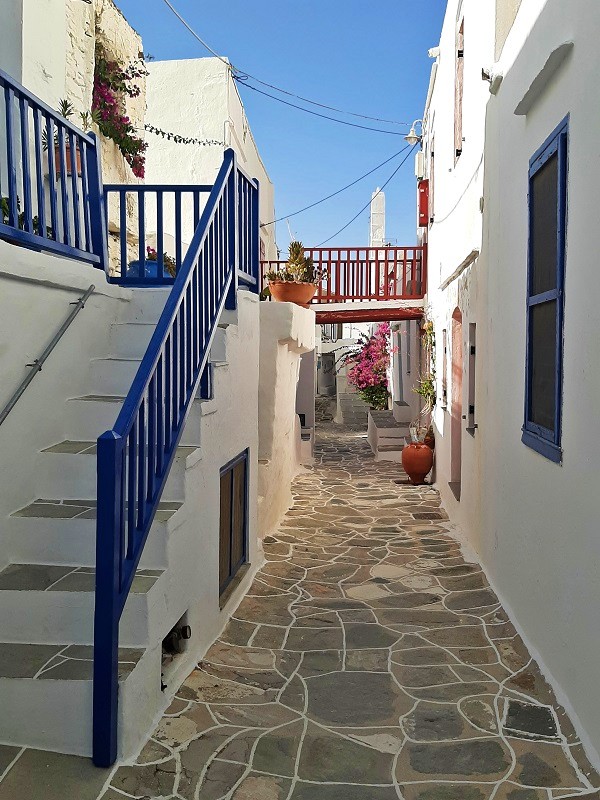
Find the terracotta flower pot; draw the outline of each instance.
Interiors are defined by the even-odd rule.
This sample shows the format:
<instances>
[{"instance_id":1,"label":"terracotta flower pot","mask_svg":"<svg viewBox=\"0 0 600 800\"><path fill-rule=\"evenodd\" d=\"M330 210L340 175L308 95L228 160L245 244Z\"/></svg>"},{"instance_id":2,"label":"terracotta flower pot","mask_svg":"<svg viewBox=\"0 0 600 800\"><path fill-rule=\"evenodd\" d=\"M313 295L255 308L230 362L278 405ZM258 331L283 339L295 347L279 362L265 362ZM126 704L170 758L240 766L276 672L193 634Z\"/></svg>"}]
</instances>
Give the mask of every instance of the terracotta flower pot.
<instances>
[{"instance_id":1,"label":"terracotta flower pot","mask_svg":"<svg viewBox=\"0 0 600 800\"><path fill-rule=\"evenodd\" d=\"M291 281L270 281L269 288L273 299L278 302L291 302L299 305L305 308L309 308L310 301L312 300L316 292L317 288L316 284Z\"/></svg>"},{"instance_id":2,"label":"terracotta flower pot","mask_svg":"<svg viewBox=\"0 0 600 800\"><path fill-rule=\"evenodd\" d=\"M432 433L431 435L427 434L422 442L426 445L433 451L435 450L435 437Z\"/></svg>"},{"instance_id":3,"label":"terracotta flower pot","mask_svg":"<svg viewBox=\"0 0 600 800\"><path fill-rule=\"evenodd\" d=\"M72 173L71 150L70 141L66 141L65 144L66 168L67 166L66 174L70 177ZM57 179L60 175L61 170L60 157L60 148L58 144L55 144L55 169ZM75 151L77 176L81 176L82 172L81 159L81 153L78 147Z\"/></svg>"},{"instance_id":4,"label":"terracotta flower pot","mask_svg":"<svg viewBox=\"0 0 600 800\"><path fill-rule=\"evenodd\" d=\"M410 480L413 485L421 485L425 482L425 478L431 469L433 464L433 451L429 446L423 443L410 443L405 446L402 451L402 465Z\"/></svg>"}]
</instances>

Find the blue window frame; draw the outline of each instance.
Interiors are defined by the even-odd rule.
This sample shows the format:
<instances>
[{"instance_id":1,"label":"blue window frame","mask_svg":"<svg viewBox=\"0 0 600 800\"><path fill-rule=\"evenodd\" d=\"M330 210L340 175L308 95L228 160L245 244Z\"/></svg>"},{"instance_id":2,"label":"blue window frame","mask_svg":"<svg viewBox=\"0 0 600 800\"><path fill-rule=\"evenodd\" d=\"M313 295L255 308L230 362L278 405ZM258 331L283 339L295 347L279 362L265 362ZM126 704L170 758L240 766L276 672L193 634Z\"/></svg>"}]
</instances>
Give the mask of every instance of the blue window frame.
<instances>
[{"instance_id":1,"label":"blue window frame","mask_svg":"<svg viewBox=\"0 0 600 800\"><path fill-rule=\"evenodd\" d=\"M525 444L556 463L562 461L561 434L563 355L563 320L567 209L568 135L568 116L533 156L529 168L529 231L527 297L527 339L525 395L525 417L521 439Z\"/></svg>"}]
</instances>

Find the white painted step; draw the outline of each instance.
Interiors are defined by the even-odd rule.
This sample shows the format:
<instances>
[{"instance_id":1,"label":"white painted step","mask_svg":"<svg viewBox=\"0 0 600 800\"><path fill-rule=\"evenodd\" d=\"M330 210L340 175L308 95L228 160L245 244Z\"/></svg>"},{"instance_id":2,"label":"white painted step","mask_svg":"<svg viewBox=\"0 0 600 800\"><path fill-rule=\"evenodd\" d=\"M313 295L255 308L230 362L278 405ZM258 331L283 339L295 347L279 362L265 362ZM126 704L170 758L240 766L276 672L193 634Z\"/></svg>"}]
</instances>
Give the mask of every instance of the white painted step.
<instances>
[{"instance_id":1,"label":"white painted step","mask_svg":"<svg viewBox=\"0 0 600 800\"><path fill-rule=\"evenodd\" d=\"M76 563L81 565L94 566L96 558L96 512L93 500L64 501L56 500L50 502L36 501L15 512L3 522L3 536L13 561L17 563L28 563L66 565ZM168 547L170 537L182 521L181 503L160 502L141 558L140 569L165 569L168 563Z\"/></svg>"},{"instance_id":2,"label":"white painted step","mask_svg":"<svg viewBox=\"0 0 600 800\"><path fill-rule=\"evenodd\" d=\"M0 642L12 642L54 644L64 642L76 644L89 644L93 642L94 593L95 577L94 568L69 565L25 564L12 563L0 572L0 606L3 612L0 616ZM147 647L151 629L155 630L166 614L166 575L164 571L138 570L122 614L120 628L120 644L129 647Z\"/></svg>"},{"instance_id":3,"label":"white painted step","mask_svg":"<svg viewBox=\"0 0 600 800\"><path fill-rule=\"evenodd\" d=\"M0 644L0 741L15 745L87 756L91 755L92 743L92 679L93 651L91 647L61 643L52 645L11 642ZM140 727L140 713L143 720L145 706L160 684L160 653L136 648L119 648L119 726L122 751L135 749Z\"/></svg>"},{"instance_id":4,"label":"white painted step","mask_svg":"<svg viewBox=\"0 0 600 800\"><path fill-rule=\"evenodd\" d=\"M121 320L123 322L148 322L156 324L161 314L168 297L171 291L171 286L163 288L134 288L132 299L125 308Z\"/></svg>"},{"instance_id":5,"label":"white painted step","mask_svg":"<svg viewBox=\"0 0 600 800\"><path fill-rule=\"evenodd\" d=\"M111 430L114 426L125 395L90 394L84 396L68 399L67 404L66 424L69 430L64 433L69 440L95 440L107 430ZM196 399L193 403L180 444L188 446L200 446L200 429L201 407L202 401Z\"/></svg>"},{"instance_id":6,"label":"white painted step","mask_svg":"<svg viewBox=\"0 0 600 800\"><path fill-rule=\"evenodd\" d=\"M82 498L96 497L97 487L95 442L81 442L65 441L43 451L38 455L34 478L35 493L37 497ZM178 447L161 498L166 501L184 501L186 460L198 448L192 447ZM79 453L73 451L78 447L82 448Z\"/></svg>"},{"instance_id":7,"label":"white painted step","mask_svg":"<svg viewBox=\"0 0 600 800\"><path fill-rule=\"evenodd\" d=\"M156 322L114 322L111 326L109 344L111 354L117 357L134 358L141 358L145 352L156 327Z\"/></svg>"}]
</instances>

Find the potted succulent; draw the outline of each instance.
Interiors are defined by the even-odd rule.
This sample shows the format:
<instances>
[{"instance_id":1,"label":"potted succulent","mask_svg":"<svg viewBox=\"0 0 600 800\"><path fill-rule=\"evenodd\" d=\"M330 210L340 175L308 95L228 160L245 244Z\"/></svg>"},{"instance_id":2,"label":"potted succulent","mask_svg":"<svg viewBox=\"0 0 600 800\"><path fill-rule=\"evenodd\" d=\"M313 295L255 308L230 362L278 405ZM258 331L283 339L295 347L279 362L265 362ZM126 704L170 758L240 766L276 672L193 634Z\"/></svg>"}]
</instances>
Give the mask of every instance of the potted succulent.
<instances>
[{"instance_id":1,"label":"potted succulent","mask_svg":"<svg viewBox=\"0 0 600 800\"><path fill-rule=\"evenodd\" d=\"M146 258L143 263L139 260L132 261L128 264L126 272L127 277L138 278L157 278L165 276L165 272L173 279L176 275L176 262L174 258L166 253L164 253L162 258L163 264L163 271L160 276L158 272L158 252L153 248L147 245L146 252Z\"/></svg>"},{"instance_id":2,"label":"potted succulent","mask_svg":"<svg viewBox=\"0 0 600 800\"><path fill-rule=\"evenodd\" d=\"M421 426L418 420L410 425L411 442L406 444L402 451L402 465L410 480L413 485L421 485L425 483L425 478L431 469L433 464L433 450L425 441L429 430L427 427Z\"/></svg>"},{"instance_id":3,"label":"potted succulent","mask_svg":"<svg viewBox=\"0 0 600 800\"><path fill-rule=\"evenodd\" d=\"M312 259L304 255L304 245L298 241L292 241L289 247L289 255L287 263L280 268L267 272L265 276L268 281L268 288L273 299L278 302L293 302L307 309L316 292L318 283L323 276L322 272L316 269Z\"/></svg>"},{"instance_id":4,"label":"potted succulent","mask_svg":"<svg viewBox=\"0 0 600 800\"><path fill-rule=\"evenodd\" d=\"M87 131L91 128L92 124L98 124L100 120L100 114L96 111L79 112L81 129ZM66 99L60 99L58 112L63 118L68 119L74 116L76 112L72 103ZM54 131L54 147L55 169L56 177L60 177L60 147L58 135L58 130ZM72 174L71 159L71 145L70 138L65 135L65 152L68 177ZM79 147L76 147L75 155L77 174L81 177L81 153ZM43 149L48 150L48 134L46 128L42 135Z\"/></svg>"}]
</instances>

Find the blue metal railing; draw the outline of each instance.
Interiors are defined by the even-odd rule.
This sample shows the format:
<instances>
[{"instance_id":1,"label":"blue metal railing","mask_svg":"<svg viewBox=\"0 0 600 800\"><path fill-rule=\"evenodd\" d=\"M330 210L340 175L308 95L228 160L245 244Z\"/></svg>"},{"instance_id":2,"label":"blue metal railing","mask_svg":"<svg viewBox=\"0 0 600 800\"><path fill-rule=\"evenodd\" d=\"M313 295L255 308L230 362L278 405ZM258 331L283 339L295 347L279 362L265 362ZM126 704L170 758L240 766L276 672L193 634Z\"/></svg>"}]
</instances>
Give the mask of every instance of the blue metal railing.
<instances>
[{"instance_id":1,"label":"blue metal railing","mask_svg":"<svg viewBox=\"0 0 600 800\"><path fill-rule=\"evenodd\" d=\"M209 353L222 309L235 309L238 281L258 289L259 248L258 213L258 187L238 168L233 150L226 150L224 160L155 331L113 429L97 439L97 529L96 596L94 631L94 762L99 766L111 766L117 756L118 646L119 621L194 397L209 398L212 390Z\"/></svg>"},{"instance_id":2,"label":"blue metal railing","mask_svg":"<svg viewBox=\"0 0 600 800\"><path fill-rule=\"evenodd\" d=\"M115 274L109 277L109 281L131 286L169 285L175 281L173 276L165 264L170 264L172 272L178 272L182 263L184 242L191 239L201 217L202 202L212 190L212 186L194 185L185 186L149 185L127 185L111 184L104 187L108 231L117 235L119 244ZM155 255L152 260L148 259L148 247L154 249Z\"/></svg>"},{"instance_id":3,"label":"blue metal railing","mask_svg":"<svg viewBox=\"0 0 600 800\"><path fill-rule=\"evenodd\" d=\"M27 90L6 73L0 70L0 87L4 101L0 108L0 237L33 248L87 261L103 269L107 263L107 245L98 141L94 134L86 134Z\"/></svg>"}]
</instances>

